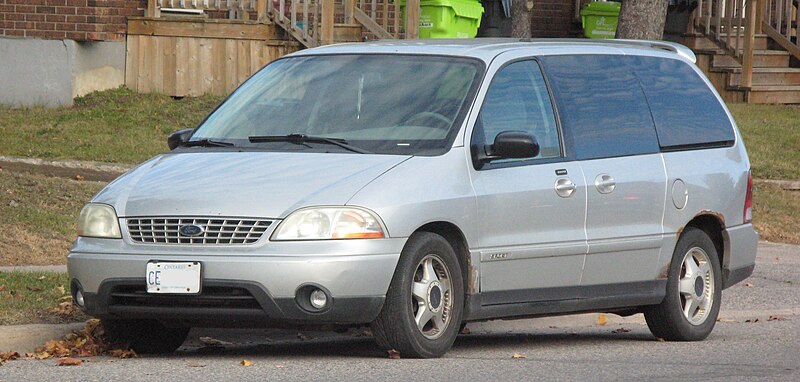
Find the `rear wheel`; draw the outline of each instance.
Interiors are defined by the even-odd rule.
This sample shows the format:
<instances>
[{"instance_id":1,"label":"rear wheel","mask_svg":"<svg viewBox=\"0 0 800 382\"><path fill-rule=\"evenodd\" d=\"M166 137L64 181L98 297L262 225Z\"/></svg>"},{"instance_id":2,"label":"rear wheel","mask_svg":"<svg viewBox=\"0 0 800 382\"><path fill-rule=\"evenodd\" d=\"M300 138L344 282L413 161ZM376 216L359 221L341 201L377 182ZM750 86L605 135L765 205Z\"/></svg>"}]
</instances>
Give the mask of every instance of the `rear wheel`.
<instances>
[{"instance_id":1,"label":"rear wheel","mask_svg":"<svg viewBox=\"0 0 800 382\"><path fill-rule=\"evenodd\" d=\"M721 272L719 258L715 246L707 234L700 229L689 227L682 234L675 249L667 281L667 293L661 304L645 308L645 317L649 328L655 336L666 340L683 341L693 341L705 339L712 331L719 313L721 298Z\"/></svg>"},{"instance_id":2,"label":"rear wheel","mask_svg":"<svg viewBox=\"0 0 800 382\"><path fill-rule=\"evenodd\" d=\"M402 253L380 314L372 324L372 331L379 345L387 350L394 349L400 352L401 357L420 358L441 357L451 347L458 333L462 321L464 296L463 280L459 263L454 250L444 238L436 234L421 232L411 236Z\"/></svg>"},{"instance_id":3,"label":"rear wheel","mask_svg":"<svg viewBox=\"0 0 800 382\"><path fill-rule=\"evenodd\" d=\"M155 320L132 320L102 319L101 323L103 327L106 339L111 345L129 345L131 349L140 354L159 354L170 353L178 349L184 342L189 332L190 328L171 328L167 327Z\"/></svg>"}]
</instances>

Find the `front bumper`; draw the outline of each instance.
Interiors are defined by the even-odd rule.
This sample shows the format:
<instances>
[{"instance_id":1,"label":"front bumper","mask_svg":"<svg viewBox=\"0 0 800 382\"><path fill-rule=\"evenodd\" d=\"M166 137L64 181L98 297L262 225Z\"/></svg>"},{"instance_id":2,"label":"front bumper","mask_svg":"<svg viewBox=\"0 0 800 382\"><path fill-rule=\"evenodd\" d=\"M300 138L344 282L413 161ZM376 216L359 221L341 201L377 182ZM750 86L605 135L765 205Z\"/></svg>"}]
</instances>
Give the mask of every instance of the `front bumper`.
<instances>
[{"instance_id":1,"label":"front bumper","mask_svg":"<svg viewBox=\"0 0 800 382\"><path fill-rule=\"evenodd\" d=\"M86 313L99 317L130 318L153 318L178 325L233 327L279 323L300 324L358 324L371 322L380 311L405 239L352 240L348 242L282 243L260 253L252 248L243 254L235 248L197 249L149 245L127 246L118 240L80 238L68 256L67 264L73 288L83 291ZM164 261L199 261L202 265L201 295L153 295L144 292L146 263L153 260ZM314 312L304 309L296 301L298 289L309 284L323 287L332 298L325 310ZM275 254L275 247L295 244L287 254Z\"/></svg>"}]
</instances>

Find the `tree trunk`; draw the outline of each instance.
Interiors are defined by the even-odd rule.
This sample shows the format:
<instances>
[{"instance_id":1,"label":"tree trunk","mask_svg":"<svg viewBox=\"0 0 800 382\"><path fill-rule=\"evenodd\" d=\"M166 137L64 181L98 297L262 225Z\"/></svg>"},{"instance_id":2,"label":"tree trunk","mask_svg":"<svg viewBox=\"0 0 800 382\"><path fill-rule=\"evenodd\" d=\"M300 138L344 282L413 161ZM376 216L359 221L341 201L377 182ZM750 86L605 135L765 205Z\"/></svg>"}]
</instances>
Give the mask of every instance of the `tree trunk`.
<instances>
[{"instance_id":1,"label":"tree trunk","mask_svg":"<svg viewBox=\"0 0 800 382\"><path fill-rule=\"evenodd\" d=\"M667 7L668 0L624 0L622 2L618 27L616 33L616 37L622 39L634 39L659 40L663 38L663 33L665 24Z\"/></svg>"},{"instance_id":2,"label":"tree trunk","mask_svg":"<svg viewBox=\"0 0 800 382\"><path fill-rule=\"evenodd\" d=\"M512 0L511 12L512 22L511 37L520 38L530 38L532 33L531 28L531 20L532 16L531 9L528 8L529 4L528 5L529 0Z\"/></svg>"}]
</instances>

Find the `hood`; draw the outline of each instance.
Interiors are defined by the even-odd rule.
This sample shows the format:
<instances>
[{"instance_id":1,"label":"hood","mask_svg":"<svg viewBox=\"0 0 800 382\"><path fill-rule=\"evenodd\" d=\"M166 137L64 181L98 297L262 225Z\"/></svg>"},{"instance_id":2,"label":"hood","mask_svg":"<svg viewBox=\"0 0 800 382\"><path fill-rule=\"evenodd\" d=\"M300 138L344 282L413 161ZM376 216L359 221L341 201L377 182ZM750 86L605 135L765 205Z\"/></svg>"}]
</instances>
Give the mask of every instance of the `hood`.
<instances>
[{"instance_id":1,"label":"hood","mask_svg":"<svg viewBox=\"0 0 800 382\"><path fill-rule=\"evenodd\" d=\"M207 151L194 153L169 153L153 158L120 177L95 196L93 201L113 205L120 217L137 216L221 216L282 218L297 208L314 205L343 205L362 187L394 166L409 158L408 156L317 153L254 152L217 152Z\"/></svg>"}]
</instances>

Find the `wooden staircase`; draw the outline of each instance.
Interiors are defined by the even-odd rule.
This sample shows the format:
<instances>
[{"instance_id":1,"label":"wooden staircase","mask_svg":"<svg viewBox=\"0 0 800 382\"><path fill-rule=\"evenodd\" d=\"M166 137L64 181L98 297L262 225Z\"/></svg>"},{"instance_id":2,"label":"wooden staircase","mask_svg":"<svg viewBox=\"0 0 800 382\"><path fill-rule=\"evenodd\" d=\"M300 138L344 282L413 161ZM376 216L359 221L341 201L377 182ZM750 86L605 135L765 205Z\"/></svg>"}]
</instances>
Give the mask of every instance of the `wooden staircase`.
<instances>
[{"instance_id":1,"label":"wooden staircase","mask_svg":"<svg viewBox=\"0 0 800 382\"><path fill-rule=\"evenodd\" d=\"M724 99L729 102L743 102L769 104L800 104L800 48L797 44L797 2L788 2L784 0L750 0L749 4L734 0L724 0L712 1L706 0L696 8L690 29L684 38L684 43L694 51L698 58L698 65L706 74Z\"/></svg>"}]
</instances>

